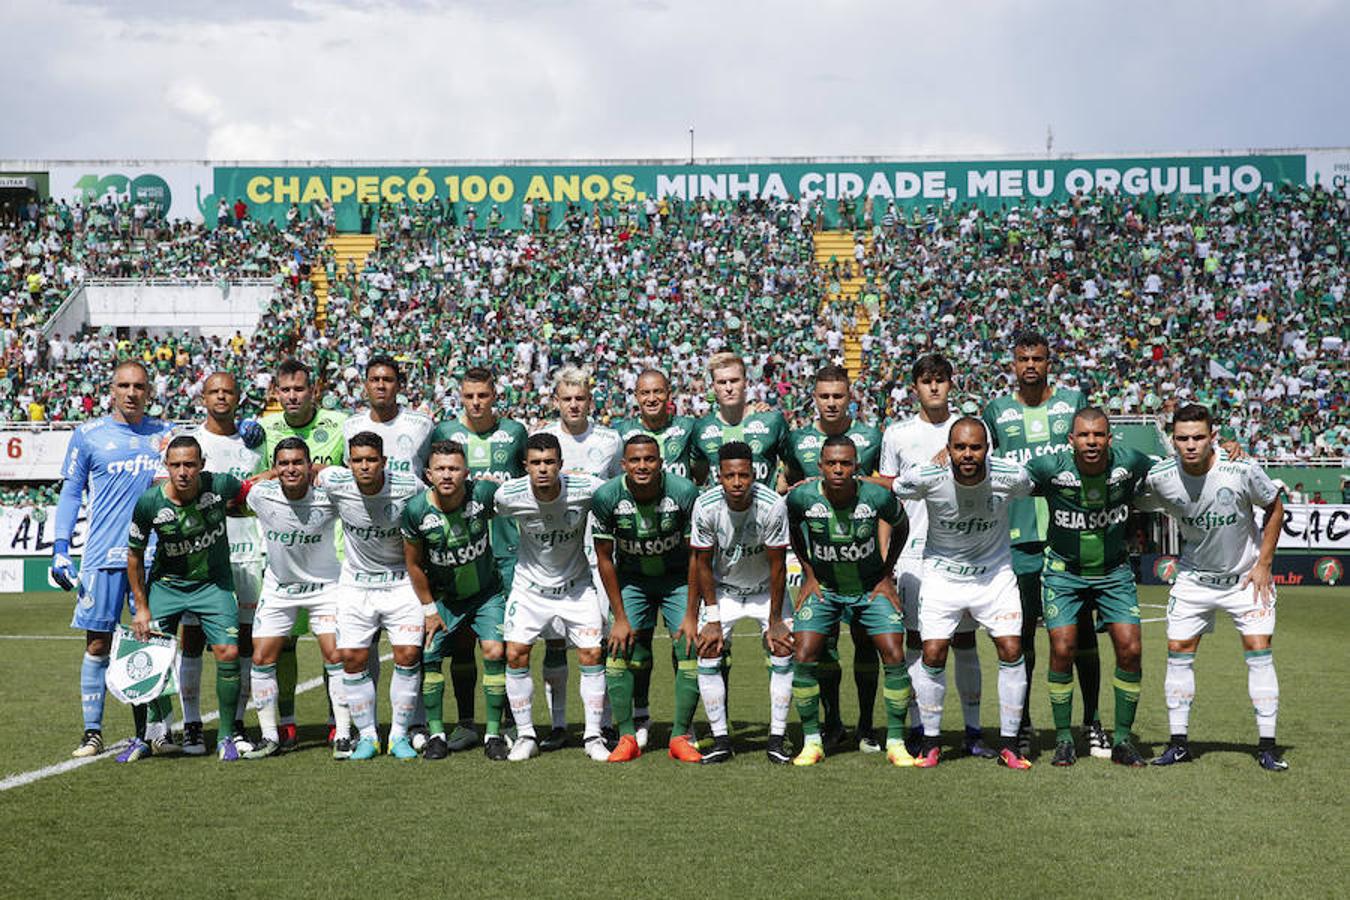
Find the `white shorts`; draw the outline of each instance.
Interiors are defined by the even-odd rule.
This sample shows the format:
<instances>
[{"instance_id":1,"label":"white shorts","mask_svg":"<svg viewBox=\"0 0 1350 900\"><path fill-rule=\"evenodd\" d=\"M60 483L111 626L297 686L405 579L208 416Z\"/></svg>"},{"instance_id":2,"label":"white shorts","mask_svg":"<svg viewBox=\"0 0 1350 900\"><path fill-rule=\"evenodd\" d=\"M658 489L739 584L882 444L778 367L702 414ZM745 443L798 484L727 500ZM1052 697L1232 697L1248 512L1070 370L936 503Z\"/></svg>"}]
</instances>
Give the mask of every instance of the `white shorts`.
<instances>
[{"instance_id":1,"label":"white shorts","mask_svg":"<svg viewBox=\"0 0 1350 900\"><path fill-rule=\"evenodd\" d=\"M377 631L382 628L387 632L391 644L397 646L421 646L425 622L420 603L410 583L405 581L389 585L374 585L368 586L344 584L338 587L336 600L338 645L340 649L367 649Z\"/></svg>"},{"instance_id":2,"label":"white shorts","mask_svg":"<svg viewBox=\"0 0 1350 900\"><path fill-rule=\"evenodd\" d=\"M1010 565L973 579L956 579L940 569L927 564L924 570L919 610L919 629L922 640L944 640L956 633L963 620L969 620L984 628L993 638L1021 635L1023 614L1016 578Z\"/></svg>"},{"instance_id":3,"label":"white shorts","mask_svg":"<svg viewBox=\"0 0 1350 900\"><path fill-rule=\"evenodd\" d=\"M590 649L600 647L604 623L597 600L595 587L589 575L580 577L561 588L540 588L526 582L518 573L507 600L504 628L504 641L529 645L540 639L565 639L573 648Z\"/></svg>"},{"instance_id":4,"label":"white shorts","mask_svg":"<svg viewBox=\"0 0 1350 900\"><path fill-rule=\"evenodd\" d=\"M264 561L240 563L231 563L232 577L237 604L239 626L254 624L255 616L262 590L263 581ZM196 626L201 623L195 613L185 611L180 618L180 624Z\"/></svg>"},{"instance_id":5,"label":"white shorts","mask_svg":"<svg viewBox=\"0 0 1350 900\"><path fill-rule=\"evenodd\" d=\"M337 630L337 585L332 583L295 585L267 585L262 594L254 622L253 637L259 638L289 637L302 610L308 611L309 630L315 635L334 634Z\"/></svg>"},{"instance_id":6,"label":"white shorts","mask_svg":"<svg viewBox=\"0 0 1350 900\"><path fill-rule=\"evenodd\" d=\"M768 631L770 602L768 591L746 594L726 589L719 585L717 589L717 604L721 619L723 641L730 640L734 626L739 621L749 619L758 623L761 636ZM698 623L700 630L707 622L707 607L700 607ZM790 617L785 617L785 622L791 630L792 621ZM790 606L785 598L784 607Z\"/></svg>"},{"instance_id":7,"label":"white shorts","mask_svg":"<svg viewBox=\"0 0 1350 900\"><path fill-rule=\"evenodd\" d=\"M1274 600L1268 608L1256 602L1254 587L1239 588L1236 583L1231 585L1213 585L1204 583L1203 579L1182 571L1171 589L1167 611L1167 639L1172 640L1186 640L1214 631L1216 612L1222 610L1229 616L1241 635L1271 635L1274 631L1276 619L1276 605Z\"/></svg>"},{"instance_id":8,"label":"white shorts","mask_svg":"<svg viewBox=\"0 0 1350 900\"><path fill-rule=\"evenodd\" d=\"M917 634L921 632L920 613L920 597L924 574L923 562L921 558L901 557L895 567L894 576L900 595L904 625L907 631ZM971 633L977 629L977 622L967 613L962 613L954 633Z\"/></svg>"}]
</instances>

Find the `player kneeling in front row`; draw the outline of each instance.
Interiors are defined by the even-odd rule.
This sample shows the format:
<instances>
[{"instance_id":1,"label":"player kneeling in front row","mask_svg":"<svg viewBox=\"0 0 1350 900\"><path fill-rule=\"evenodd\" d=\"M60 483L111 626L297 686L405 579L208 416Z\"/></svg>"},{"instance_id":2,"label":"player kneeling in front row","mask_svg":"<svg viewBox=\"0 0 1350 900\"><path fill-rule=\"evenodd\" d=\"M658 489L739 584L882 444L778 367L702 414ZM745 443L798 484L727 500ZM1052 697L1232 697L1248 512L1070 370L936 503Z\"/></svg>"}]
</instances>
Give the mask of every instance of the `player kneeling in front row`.
<instances>
[{"instance_id":1,"label":"player kneeling in front row","mask_svg":"<svg viewBox=\"0 0 1350 900\"><path fill-rule=\"evenodd\" d=\"M311 456L307 444L298 437L285 437L274 446L272 464L276 479L258 483L249 493L246 503L261 525L267 553L262 593L254 621L254 664L252 670L252 692L262 734L261 743L243 754L248 759L262 759L281 750L278 717L278 660L302 610L308 614L309 626L320 647L335 719L334 758L341 759L351 756L350 719L343 689L343 666L337 646L337 585L340 569L335 550L334 526L337 516L325 488L311 485Z\"/></svg>"},{"instance_id":2,"label":"player kneeling in front row","mask_svg":"<svg viewBox=\"0 0 1350 900\"><path fill-rule=\"evenodd\" d=\"M1171 733L1168 749L1152 763L1160 766L1192 761L1188 740L1189 715L1195 692L1194 660L1202 635L1213 630L1216 612L1227 612L1240 634L1248 668L1248 690L1257 719L1259 765L1276 772L1289 768L1274 745L1279 690L1270 643L1275 625L1276 596L1271 569L1284 514L1277 488L1253 460L1219 460L1214 451L1213 425L1208 409L1192 403L1175 414L1172 439L1178 457L1152 466L1136 504L1142 509L1165 511L1177 521L1185 541L1167 611L1168 660L1164 686ZM1265 510L1265 524L1258 538L1253 507Z\"/></svg>"},{"instance_id":3,"label":"player kneeling in front row","mask_svg":"<svg viewBox=\"0 0 1350 900\"><path fill-rule=\"evenodd\" d=\"M794 618L795 652L793 694L802 723L805 744L793 763L802 766L814 765L824 758L819 722L819 688L816 670L827 635L840 621L860 622L867 630L881 655L884 675L883 698L887 716L887 760L896 766L912 766L914 761L904 745L906 715L912 692L904 657L904 628L899 595L891 574L907 537L908 522L893 493L874 483L857 481L857 449L852 440L840 434L823 441L819 463L822 479L797 486L786 496L792 545L804 571Z\"/></svg>"},{"instance_id":4,"label":"player kneeling in front row","mask_svg":"<svg viewBox=\"0 0 1350 900\"><path fill-rule=\"evenodd\" d=\"M537 433L526 439L525 477L512 479L500 486L493 499L497 518L513 520L519 527L518 557L507 605L504 626L507 665L506 690L518 736L507 758L518 762L540 755L532 714L534 684L529 669L531 646L541 638L566 639L577 651L581 671L580 688L584 711L584 750L591 759L604 762L610 754L601 736L601 718L606 690L601 642L603 623L584 547L586 528L594 494L602 482L592 476L576 473L562 474L562 447L554 434Z\"/></svg>"},{"instance_id":5,"label":"player kneeling in front row","mask_svg":"<svg viewBox=\"0 0 1350 900\"><path fill-rule=\"evenodd\" d=\"M983 422L966 416L953 424L947 436L948 465L906 465L895 478L891 489L898 498L925 502L928 532L924 550L918 614L923 656L914 684L923 730L922 747L914 765L925 768L937 765L940 759L939 739L946 687L945 670L949 645L960 621L967 614L988 631L996 646L1000 661L998 688L1000 704L1001 763L1013 769L1030 769L1030 762L1017 752L1017 737L1028 683L1021 643L1022 610L1007 537L1009 500L1030 495L1032 484L1023 466L988 457L989 443Z\"/></svg>"},{"instance_id":6,"label":"player kneeling in front row","mask_svg":"<svg viewBox=\"0 0 1350 900\"><path fill-rule=\"evenodd\" d=\"M195 438L181 435L170 442L164 456L169 480L149 487L137 500L129 527L127 573L136 609L132 625L137 638L144 640L152 631L174 634L184 613L195 613L216 659L216 688L223 736L218 742L219 757L226 762L239 759L239 752L227 729L239 699L238 622L226 525L226 515L238 515L249 485L229 475L204 472L202 448ZM149 705L148 716L150 724L167 722L172 709L170 698L161 695ZM151 753L143 735L136 736L118 761L134 761ZM158 536L156 555L147 582L144 557L152 533Z\"/></svg>"},{"instance_id":7,"label":"player kneeling in front row","mask_svg":"<svg viewBox=\"0 0 1350 900\"><path fill-rule=\"evenodd\" d=\"M505 602L491 549L490 526L497 483L486 479L470 479L464 446L451 440L432 443L425 474L432 487L413 497L403 511L401 524L408 572L423 609L428 646L440 631L452 636L461 628L472 628L482 648L484 671L483 688L487 711L485 753L493 761L507 758L507 746L500 732L506 692L506 668L503 629ZM423 752L426 759L444 759L449 751L439 710L433 705L427 706L429 737Z\"/></svg>"},{"instance_id":8,"label":"player kneeling in front row","mask_svg":"<svg viewBox=\"0 0 1350 900\"><path fill-rule=\"evenodd\" d=\"M389 736L389 753L399 759L414 759L417 755L407 735L420 693L420 660L425 616L405 568L400 519L406 503L418 490L420 482L408 475L386 471L382 439L372 432L360 432L348 441L347 468L329 467L320 472L316 484L326 492L342 523L346 554L341 566L338 597L338 645L343 657L345 694L351 718L360 735L351 760L371 759L380 752L376 712L376 686L368 668L372 640L381 628L389 635L395 667L390 686L392 721Z\"/></svg>"},{"instance_id":9,"label":"player kneeling in front row","mask_svg":"<svg viewBox=\"0 0 1350 900\"><path fill-rule=\"evenodd\" d=\"M757 622L770 658L770 725L767 751L770 762L784 764L792 761L784 742L792 692L792 634L782 615L786 581L786 549L789 543L786 505L781 495L755 480L752 449L745 442L735 441L723 444L718 451L718 485L699 496L694 505L690 542L694 563L688 610L678 636L698 644L698 686L714 738L713 747L701 756L703 765L729 761L733 754L726 713L726 686L720 671L721 656L737 622L746 618Z\"/></svg>"}]
</instances>

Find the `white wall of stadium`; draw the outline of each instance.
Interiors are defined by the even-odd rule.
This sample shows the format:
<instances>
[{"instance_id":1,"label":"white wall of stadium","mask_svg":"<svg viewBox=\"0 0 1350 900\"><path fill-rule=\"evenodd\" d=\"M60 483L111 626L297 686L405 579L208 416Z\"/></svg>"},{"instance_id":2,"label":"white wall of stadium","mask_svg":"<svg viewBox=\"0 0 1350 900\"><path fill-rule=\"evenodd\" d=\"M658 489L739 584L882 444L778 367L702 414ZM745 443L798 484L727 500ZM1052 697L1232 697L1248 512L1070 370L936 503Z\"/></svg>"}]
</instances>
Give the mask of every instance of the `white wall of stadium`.
<instances>
[{"instance_id":1,"label":"white wall of stadium","mask_svg":"<svg viewBox=\"0 0 1350 900\"><path fill-rule=\"evenodd\" d=\"M1319 185L1350 194L1350 148L1305 149L1175 152L1162 154L968 157L963 159L850 157L709 159L694 162L671 160L580 160L218 161L98 160L82 161L0 160L0 172L46 173L51 197L71 201L114 197L140 200L166 209L170 217L216 223L218 205L244 199L254 219L279 220L290 206L330 200L336 205L340 230L356 230L362 201L439 200L484 210L497 205L508 228L519 224L524 201L576 202L585 207L609 200L626 202L666 196L734 198L743 195L769 200L815 195L832 202L842 196L867 197L908 210L942 202L973 202L993 205L1062 197L1097 188L1129 195L1147 193L1192 197L1208 194L1268 190L1284 182ZM824 211L826 221L836 223L835 203L828 202Z\"/></svg>"}]
</instances>

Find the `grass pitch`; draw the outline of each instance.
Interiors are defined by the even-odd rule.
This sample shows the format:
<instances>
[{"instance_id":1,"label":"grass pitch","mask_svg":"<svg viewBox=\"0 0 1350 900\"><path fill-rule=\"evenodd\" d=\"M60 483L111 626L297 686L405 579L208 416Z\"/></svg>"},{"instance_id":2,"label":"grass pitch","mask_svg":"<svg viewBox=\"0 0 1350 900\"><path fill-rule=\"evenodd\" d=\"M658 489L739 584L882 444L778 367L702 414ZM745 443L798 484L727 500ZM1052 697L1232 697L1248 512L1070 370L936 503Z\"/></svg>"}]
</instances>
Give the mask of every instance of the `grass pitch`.
<instances>
[{"instance_id":1,"label":"grass pitch","mask_svg":"<svg viewBox=\"0 0 1350 900\"><path fill-rule=\"evenodd\" d=\"M1347 780L1336 755L1347 732L1350 590L1305 588L1283 591L1275 647L1281 687L1280 737L1292 770L1268 774L1254 763L1255 732L1238 638L1226 623L1201 644L1191 736L1201 759L1189 766L1131 771L1086 757L1067 771L1049 766L1050 716L1042 668L1036 672L1031 701L1043 751L1030 772L1013 772L951 752L936 770L896 770L880 756L843 753L810 770L770 766L763 757L768 682L752 635L737 636L730 705L739 755L730 765L706 768L678 764L664 757L665 730L656 730L648 755L625 767L591 763L575 746L525 764L491 764L476 750L442 761L335 763L322 746L323 691L300 696L303 749L282 758L224 766L211 757L155 759L124 767L106 759L0 793L6 836L0 846L3 896L169 896L201 892L275 896L386 897L462 892L477 897L738 896L1053 896L1258 895L1347 896ZM0 775L33 771L66 760L79 735L77 673L82 644L69 629L69 596L36 593L0 598ZM1168 734L1162 688L1165 647L1162 623L1145 624L1144 687L1136 729L1145 753L1160 751ZM986 730L996 735L996 656L982 639ZM671 713L671 671L658 665L651 702L658 721ZM105 734L110 742L131 733L130 712L110 699ZM317 646L301 644L301 679L319 674ZM948 747L959 746L960 709L949 689ZM854 719L851 678L844 675L845 720ZM1163 588L1141 588L1144 603L1163 604ZM204 707L214 701L210 663L203 676ZM574 683L569 705L579 737L580 703ZM1102 706L1108 729L1111 709L1108 668ZM545 718L542 689L536 693L536 719Z\"/></svg>"}]
</instances>

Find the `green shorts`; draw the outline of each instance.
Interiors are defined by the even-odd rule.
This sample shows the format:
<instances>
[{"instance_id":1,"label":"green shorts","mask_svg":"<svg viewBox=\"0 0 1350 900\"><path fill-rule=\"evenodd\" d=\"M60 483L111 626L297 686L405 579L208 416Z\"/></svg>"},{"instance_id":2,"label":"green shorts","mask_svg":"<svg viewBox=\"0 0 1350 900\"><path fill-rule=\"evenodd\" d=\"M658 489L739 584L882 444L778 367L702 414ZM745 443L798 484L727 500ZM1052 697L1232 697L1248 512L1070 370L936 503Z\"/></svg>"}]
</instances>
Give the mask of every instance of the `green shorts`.
<instances>
[{"instance_id":1,"label":"green shorts","mask_svg":"<svg viewBox=\"0 0 1350 900\"><path fill-rule=\"evenodd\" d=\"M1043 598L1043 616L1047 630L1076 624L1081 611L1085 609L1095 612L1098 632L1104 631L1109 624L1116 623L1139 625L1140 621L1136 584L1129 566L1121 566L1104 575L1089 577L1052 569L1048 562L1042 576Z\"/></svg>"},{"instance_id":2,"label":"green shorts","mask_svg":"<svg viewBox=\"0 0 1350 900\"><path fill-rule=\"evenodd\" d=\"M184 613L191 612L197 617L209 645L237 645L239 629L237 601L233 592L215 583L207 582L190 587L171 586L161 582L151 582L148 595L149 608L155 630L176 633L179 620Z\"/></svg>"},{"instance_id":3,"label":"green shorts","mask_svg":"<svg viewBox=\"0 0 1350 900\"><path fill-rule=\"evenodd\" d=\"M505 595L500 592L491 592L464 599L447 602L438 598L436 603L446 627L445 635L451 635L466 625L471 628L479 640L500 642L504 640Z\"/></svg>"},{"instance_id":4,"label":"green shorts","mask_svg":"<svg viewBox=\"0 0 1350 900\"><path fill-rule=\"evenodd\" d=\"M904 633L903 616L883 595L866 593L854 595L839 594L821 590L819 594L808 595L793 614L794 631L830 634L841 621L862 626L869 635Z\"/></svg>"},{"instance_id":5,"label":"green shorts","mask_svg":"<svg viewBox=\"0 0 1350 900\"><path fill-rule=\"evenodd\" d=\"M1045 561L1043 555L1044 543L1038 542L1025 542L1011 545L1012 566L1015 575L1039 575L1043 569Z\"/></svg>"},{"instance_id":6,"label":"green shorts","mask_svg":"<svg viewBox=\"0 0 1350 900\"><path fill-rule=\"evenodd\" d=\"M513 584L514 572L516 564L516 556L495 557L494 561L497 571L503 596L509 595Z\"/></svg>"},{"instance_id":7,"label":"green shorts","mask_svg":"<svg viewBox=\"0 0 1350 900\"><path fill-rule=\"evenodd\" d=\"M660 579L659 580L627 582L621 585L621 595L625 613L633 631L654 630L657 624L657 616L659 612L669 632L674 633L679 627L686 613L689 587L684 583Z\"/></svg>"}]
</instances>

